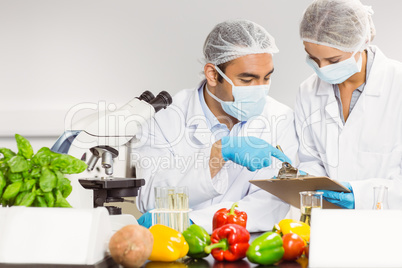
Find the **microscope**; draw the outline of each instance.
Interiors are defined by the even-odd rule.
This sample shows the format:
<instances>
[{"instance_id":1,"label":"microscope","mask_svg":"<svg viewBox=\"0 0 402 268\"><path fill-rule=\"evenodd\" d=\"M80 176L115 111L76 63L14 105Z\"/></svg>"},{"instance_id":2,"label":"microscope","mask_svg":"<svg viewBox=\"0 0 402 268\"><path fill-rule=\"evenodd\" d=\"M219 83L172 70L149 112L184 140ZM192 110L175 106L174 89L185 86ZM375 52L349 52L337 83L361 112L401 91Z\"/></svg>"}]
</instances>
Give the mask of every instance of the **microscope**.
<instances>
[{"instance_id":1,"label":"microscope","mask_svg":"<svg viewBox=\"0 0 402 268\"><path fill-rule=\"evenodd\" d=\"M143 128L147 127L156 113L170 105L172 101L171 96L165 91L160 92L156 97L149 91L145 91L140 96L133 99L122 107L112 111L101 111L90 115L71 125L71 129L65 131L58 139L51 149L52 151L71 155L86 162L88 166L87 170L82 173L69 175L73 190L67 200L74 208L92 208L103 206L107 203L128 201L123 197L134 197L138 195L139 188L145 184L145 179L135 178L135 169L131 165L130 156L132 144L138 142L137 136L141 134ZM122 220L121 208L116 206L105 206L111 216L118 216ZM116 163L120 164L122 177L113 176ZM125 224L136 222L132 215L126 215Z\"/></svg>"}]
</instances>

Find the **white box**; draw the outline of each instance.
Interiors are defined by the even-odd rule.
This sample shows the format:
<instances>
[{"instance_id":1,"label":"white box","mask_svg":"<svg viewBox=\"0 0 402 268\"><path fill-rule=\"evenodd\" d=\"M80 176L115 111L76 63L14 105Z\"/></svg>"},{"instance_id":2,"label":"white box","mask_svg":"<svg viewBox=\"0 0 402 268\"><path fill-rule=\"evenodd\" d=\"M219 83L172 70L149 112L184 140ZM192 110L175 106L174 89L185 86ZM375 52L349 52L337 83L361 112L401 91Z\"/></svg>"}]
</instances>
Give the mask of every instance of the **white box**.
<instances>
[{"instance_id":1,"label":"white box","mask_svg":"<svg viewBox=\"0 0 402 268\"><path fill-rule=\"evenodd\" d=\"M7 207L5 208L0 208L0 263L37 264L85 264L89 265L94 264L102 260L107 254L108 246L108 242L112 234L111 226L109 216L106 208L102 207L94 209L56 208L16 207Z\"/></svg>"},{"instance_id":2,"label":"white box","mask_svg":"<svg viewBox=\"0 0 402 268\"><path fill-rule=\"evenodd\" d=\"M310 252L309 259L309 267L402 267L401 248L399 241L402 241L402 211L398 210L348 210L342 209L336 210L314 209L313 208L311 218Z\"/></svg>"}]
</instances>

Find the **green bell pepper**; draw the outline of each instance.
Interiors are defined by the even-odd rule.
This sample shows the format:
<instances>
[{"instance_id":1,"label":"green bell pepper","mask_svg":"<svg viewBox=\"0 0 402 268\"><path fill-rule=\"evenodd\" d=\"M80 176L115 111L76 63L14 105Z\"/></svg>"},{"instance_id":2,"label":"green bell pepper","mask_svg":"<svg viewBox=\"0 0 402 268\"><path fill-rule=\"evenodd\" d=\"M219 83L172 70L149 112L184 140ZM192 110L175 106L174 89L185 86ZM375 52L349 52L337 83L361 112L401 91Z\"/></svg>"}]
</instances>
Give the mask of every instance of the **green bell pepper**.
<instances>
[{"instance_id":1,"label":"green bell pepper","mask_svg":"<svg viewBox=\"0 0 402 268\"><path fill-rule=\"evenodd\" d=\"M203 227L200 226L195 224L193 224L189 227L182 233L189 246L189 250L187 254L190 257L195 258L193 259L203 258L209 255L203 251L205 247L211 244L211 241L210 236Z\"/></svg>"},{"instance_id":2,"label":"green bell pepper","mask_svg":"<svg viewBox=\"0 0 402 268\"><path fill-rule=\"evenodd\" d=\"M269 265L273 264L277 262L281 259L284 254L283 242L281 237L279 234L272 232L266 232L260 236L255 239L250 245L249 249L247 251L246 255L249 261L253 263L265 265Z\"/></svg>"}]
</instances>

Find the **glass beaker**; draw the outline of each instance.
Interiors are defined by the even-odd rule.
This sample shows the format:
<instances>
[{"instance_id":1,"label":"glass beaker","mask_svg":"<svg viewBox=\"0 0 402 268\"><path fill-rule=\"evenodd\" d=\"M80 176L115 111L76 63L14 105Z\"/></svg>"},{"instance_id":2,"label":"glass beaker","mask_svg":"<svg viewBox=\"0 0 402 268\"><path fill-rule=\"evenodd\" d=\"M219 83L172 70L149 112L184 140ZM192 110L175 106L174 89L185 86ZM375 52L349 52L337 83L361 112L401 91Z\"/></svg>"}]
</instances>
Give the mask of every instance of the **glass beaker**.
<instances>
[{"instance_id":1,"label":"glass beaker","mask_svg":"<svg viewBox=\"0 0 402 268\"><path fill-rule=\"evenodd\" d=\"M304 191L299 193L300 195L300 206L301 214L300 221L304 222L309 225L310 225L311 217L311 212L312 208L322 208L322 198L323 192L309 191Z\"/></svg>"},{"instance_id":2,"label":"glass beaker","mask_svg":"<svg viewBox=\"0 0 402 268\"><path fill-rule=\"evenodd\" d=\"M389 209L388 202L388 188L385 186L375 186L377 187L373 187L374 195L374 200L373 209L376 210L382 210Z\"/></svg>"}]
</instances>

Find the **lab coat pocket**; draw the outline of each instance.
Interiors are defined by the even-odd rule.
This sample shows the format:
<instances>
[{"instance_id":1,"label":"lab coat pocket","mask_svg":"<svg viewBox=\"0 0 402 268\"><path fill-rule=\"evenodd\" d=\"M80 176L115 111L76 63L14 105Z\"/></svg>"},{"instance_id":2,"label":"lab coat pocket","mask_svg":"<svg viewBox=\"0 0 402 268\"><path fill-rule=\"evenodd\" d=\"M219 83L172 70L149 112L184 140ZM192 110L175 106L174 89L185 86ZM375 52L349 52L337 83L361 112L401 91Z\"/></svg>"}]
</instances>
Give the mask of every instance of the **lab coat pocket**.
<instances>
[{"instance_id":1,"label":"lab coat pocket","mask_svg":"<svg viewBox=\"0 0 402 268\"><path fill-rule=\"evenodd\" d=\"M388 178L393 175L401 173L402 152L395 150L387 153L365 152L358 152L358 157L357 161L358 165L358 179L379 178Z\"/></svg>"}]
</instances>

